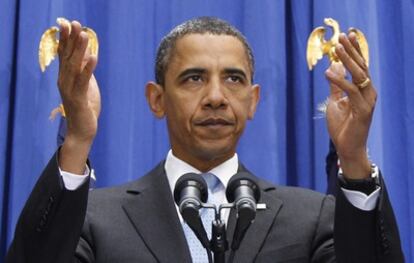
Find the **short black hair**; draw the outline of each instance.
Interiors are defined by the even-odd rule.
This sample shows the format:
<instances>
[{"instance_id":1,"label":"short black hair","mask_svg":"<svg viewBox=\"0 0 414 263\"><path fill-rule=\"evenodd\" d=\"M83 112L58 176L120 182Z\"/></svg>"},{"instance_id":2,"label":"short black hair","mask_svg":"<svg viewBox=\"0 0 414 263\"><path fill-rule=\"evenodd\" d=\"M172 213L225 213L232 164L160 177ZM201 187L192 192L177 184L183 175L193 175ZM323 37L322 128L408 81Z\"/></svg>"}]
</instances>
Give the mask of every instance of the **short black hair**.
<instances>
[{"instance_id":1,"label":"short black hair","mask_svg":"<svg viewBox=\"0 0 414 263\"><path fill-rule=\"evenodd\" d=\"M155 79L158 84L163 85L165 84L165 74L170 61L172 52L178 40L183 37L190 34L202 34L227 35L236 37L243 45L245 49L251 73L251 79L253 82L254 68L254 58L252 50L244 35L229 23L221 19L214 17L199 17L187 21L177 26L168 33L161 41L157 51L155 66Z\"/></svg>"}]
</instances>

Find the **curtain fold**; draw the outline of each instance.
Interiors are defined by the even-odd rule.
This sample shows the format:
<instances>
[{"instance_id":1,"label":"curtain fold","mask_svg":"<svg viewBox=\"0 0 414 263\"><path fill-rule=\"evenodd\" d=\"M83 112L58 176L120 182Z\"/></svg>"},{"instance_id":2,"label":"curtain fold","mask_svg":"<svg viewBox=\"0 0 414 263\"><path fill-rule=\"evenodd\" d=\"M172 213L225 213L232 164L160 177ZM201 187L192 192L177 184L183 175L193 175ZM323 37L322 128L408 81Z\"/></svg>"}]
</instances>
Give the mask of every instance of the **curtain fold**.
<instances>
[{"instance_id":1,"label":"curtain fold","mask_svg":"<svg viewBox=\"0 0 414 263\"><path fill-rule=\"evenodd\" d=\"M398 222L407 262L413 262L414 212L414 88L414 51L414 26L412 19L414 4L412 0L389 1L327 0L302 1L276 0L251 1L247 0L174 0L170 1L126 0L115 1L51 0L1 0L0 5L0 128L0 154L1 238L0 257L2 257L12 238L18 216L43 167L57 148L56 141L59 128L59 120L52 121L48 119L50 111L61 103L56 85L58 66L56 60L42 74L38 64L38 47L41 35L60 16L79 21L97 32L100 44L99 62L95 74L102 93L102 109L98 133L90 157L97 176L96 186L101 187L119 184L140 177L165 157L169 147L165 121L156 119L151 115L144 96L145 83L153 78L154 59L157 46L162 37L177 24L197 16L216 16L231 22L246 35L253 48L256 61L255 82L261 84L261 100L255 118L249 123L238 149L240 159L258 176L278 184L285 184L311 188L321 192L326 192L325 158L329 148L329 139L324 118L318 117L317 105L327 97L329 90L324 75L328 62L324 58L312 72L308 71L306 61L307 38L314 27L323 25L324 17L332 17L339 21L343 32L351 25L362 30L369 41L371 77L378 91L378 100L369 140L369 153L372 160L382 168Z\"/></svg>"}]
</instances>

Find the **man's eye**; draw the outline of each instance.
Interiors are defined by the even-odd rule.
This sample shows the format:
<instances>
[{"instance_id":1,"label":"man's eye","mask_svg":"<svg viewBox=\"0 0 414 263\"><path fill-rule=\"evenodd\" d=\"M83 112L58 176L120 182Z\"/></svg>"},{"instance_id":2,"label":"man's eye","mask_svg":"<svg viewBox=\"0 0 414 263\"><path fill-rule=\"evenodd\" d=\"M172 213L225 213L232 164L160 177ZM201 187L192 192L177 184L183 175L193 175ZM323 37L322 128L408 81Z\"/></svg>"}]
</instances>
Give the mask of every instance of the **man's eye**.
<instances>
[{"instance_id":1,"label":"man's eye","mask_svg":"<svg viewBox=\"0 0 414 263\"><path fill-rule=\"evenodd\" d=\"M187 79L185 80L192 82L198 82L202 81L202 77L199 75L194 75L187 77Z\"/></svg>"},{"instance_id":2,"label":"man's eye","mask_svg":"<svg viewBox=\"0 0 414 263\"><path fill-rule=\"evenodd\" d=\"M226 79L231 82L236 83L242 82L242 79L238 76L230 76Z\"/></svg>"}]
</instances>

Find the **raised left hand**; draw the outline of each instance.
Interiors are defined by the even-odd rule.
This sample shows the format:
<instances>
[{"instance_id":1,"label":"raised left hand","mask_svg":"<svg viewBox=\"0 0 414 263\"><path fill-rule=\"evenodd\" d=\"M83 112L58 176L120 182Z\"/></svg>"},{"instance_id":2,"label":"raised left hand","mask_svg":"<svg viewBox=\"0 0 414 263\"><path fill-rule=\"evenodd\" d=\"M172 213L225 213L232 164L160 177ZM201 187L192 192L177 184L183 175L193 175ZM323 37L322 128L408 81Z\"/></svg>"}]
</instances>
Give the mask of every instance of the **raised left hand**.
<instances>
[{"instance_id":1,"label":"raised left hand","mask_svg":"<svg viewBox=\"0 0 414 263\"><path fill-rule=\"evenodd\" d=\"M370 164L366 149L368 134L375 106L377 95L376 91L370 79L369 71L361 52L355 33L351 33L347 36L342 33L339 38L339 43L336 47L336 53L339 59L343 63L333 63L325 73L326 77L330 83L330 95L326 113L329 133L332 140L335 145L341 164L344 174L347 178L354 179L358 179L367 178L370 174ZM351 82L345 78L345 67L352 77Z\"/></svg>"}]
</instances>

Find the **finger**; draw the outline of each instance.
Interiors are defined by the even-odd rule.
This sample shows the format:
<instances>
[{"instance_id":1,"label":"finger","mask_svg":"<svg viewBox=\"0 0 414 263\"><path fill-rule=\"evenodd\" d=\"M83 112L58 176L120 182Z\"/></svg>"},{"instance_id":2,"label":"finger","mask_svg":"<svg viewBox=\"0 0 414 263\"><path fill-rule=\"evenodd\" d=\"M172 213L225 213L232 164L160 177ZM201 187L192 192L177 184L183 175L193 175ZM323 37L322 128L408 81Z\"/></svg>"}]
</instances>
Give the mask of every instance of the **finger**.
<instances>
[{"instance_id":1,"label":"finger","mask_svg":"<svg viewBox=\"0 0 414 263\"><path fill-rule=\"evenodd\" d=\"M81 26L79 22L75 21L74 20L71 24L71 31L68 39L66 43L65 48L63 51L63 57L64 59L68 58L72 55L75 43L81 31Z\"/></svg>"},{"instance_id":2,"label":"finger","mask_svg":"<svg viewBox=\"0 0 414 263\"><path fill-rule=\"evenodd\" d=\"M83 70L89 60L90 55L92 55L90 49L88 45L85 51L85 55L83 57L81 64L81 70ZM89 42L89 36L88 38L88 44Z\"/></svg>"},{"instance_id":3,"label":"finger","mask_svg":"<svg viewBox=\"0 0 414 263\"><path fill-rule=\"evenodd\" d=\"M336 101L340 99L344 96L343 90L341 89L336 85L331 82L330 83L330 99ZM337 62L332 62L331 66L327 69L327 71L331 71L335 74L344 78L346 73L346 71L342 64Z\"/></svg>"},{"instance_id":4,"label":"finger","mask_svg":"<svg viewBox=\"0 0 414 263\"><path fill-rule=\"evenodd\" d=\"M366 72L367 72L368 68L363 57L357 50L344 33L341 33L339 38L339 42L341 43L345 50L352 60L356 62L356 63L360 68ZM352 34L355 36L355 35L353 32Z\"/></svg>"},{"instance_id":5,"label":"finger","mask_svg":"<svg viewBox=\"0 0 414 263\"><path fill-rule=\"evenodd\" d=\"M86 94L87 91L89 86L89 82L96 67L97 63L97 57L93 55L88 56L88 61L85 66L81 73L78 77L75 89L79 92L85 94Z\"/></svg>"},{"instance_id":6,"label":"finger","mask_svg":"<svg viewBox=\"0 0 414 263\"><path fill-rule=\"evenodd\" d=\"M59 38L59 43L58 50L59 58L62 58L63 52L63 50L65 50L69 35L69 25L65 23L60 23Z\"/></svg>"},{"instance_id":7,"label":"finger","mask_svg":"<svg viewBox=\"0 0 414 263\"><path fill-rule=\"evenodd\" d=\"M342 89L338 88L340 87L332 83L330 83L330 92L329 99L334 100L332 101L337 101L343 98L344 94L342 90Z\"/></svg>"},{"instance_id":8,"label":"finger","mask_svg":"<svg viewBox=\"0 0 414 263\"><path fill-rule=\"evenodd\" d=\"M363 82L368 78L368 74L359 66L347 52L342 44L337 44L335 50L336 53L341 62L343 63L346 68L350 73L352 75L352 79L353 83L357 85Z\"/></svg>"},{"instance_id":9,"label":"finger","mask_svg":"<svg viewBox=\"0 0 414 263\"><path fill-rule=\"evenodd\" d=\"M334 85L335 85L348 95L350 102L355 106L353 107L359 108L367 106L365 101L362 95L359 91L359 88L354 85L348 81L343 77L338 75L334 72L333 71L328 69L326 72L326 76L329 81Z\"/></svg>"},{"instance_id":10,"label":"finger","mask_svg":"<svg viewBox=\"0 0 414 263\"><path fill-rule=\"evenodd\" d=\"M341 33L341 34L339 37L339 43L341 43L345 50L348 54L356 63L361 68L366 72L368 71L368 68L366 64L363 56L362 56L351 42L347 36L343 33Z\"/></svg>"},{"instance_id":11,"label":"finger","mask_svg":"<svg viewBox=\"0 0 414 263\"><path fill-rule=\"evenodd\" d=\"M361 60L361 64L363 60L362 68L359 64L358 67L352 66L355 68L355 72L349 69L353 78L353 83L357 86L362 83L368 78L370 78L368 67L365 62L362 55L358 55ZM367 87L358 89L368 104L372 107L374 107L376 102L377 94L371 80ZM351 32L350 35L350 39L341 40L344 43L352 45L354 49L358 54L362 53L359 46L355 33ZM341 52L339 47L338 52ZM342 39L343 36L339 38Z\"/></svg>"},{"instance_id":12,"label":"finger","mask_svg":"<svg viewBox=\"0 0 414 263\"><path fill-rule=\"evenodd\" d=\"M376 88L369 88L371 89L367 89L366 93L363 93L363 95L366 99L366 100L371 107L374 108L376 104L377 98L377 93L375 89Z\"/></svg>"},{"instance_id":13,"label":"finger","mask_svg":"<svg viewBox=\"0 0 414 263\"><path fill-rule=\"evenodd\" d=\"M88 101L92 102L91 103L91 105L97 114L99 115L101 110L101 105L100 101L101 101L99 88L98 87L94 74L92 74L89 81L89 85L87 95Z\"/></svg>"},{"instance_id":14,"label":"finger","mask_svg":"<svg viewBox=\"0 0 414 263\"><path fill-rule=\"evenodd\" d=\"M354 32L350 32L348 36L349 39L351 43L357 51L359 55L363 58L365 63L366 63L365 59L364 57L360 46L356 35Z\"/></svg>"},{"instance_id":15,"label":"finger","mask_svg":"<svg viewBox=\"0 0 414 263\"><path fill-rule=\"evenodd\" d=\"M76 74L80 73L82 69L82 64L85 58L86 52L88 45L88 37L86 33L85 32L81 32L78 37L74 45L74 49L71 57L70 58L70 62L68 66L70 67L70 71Z\"/></svg>"}]
</instances>

